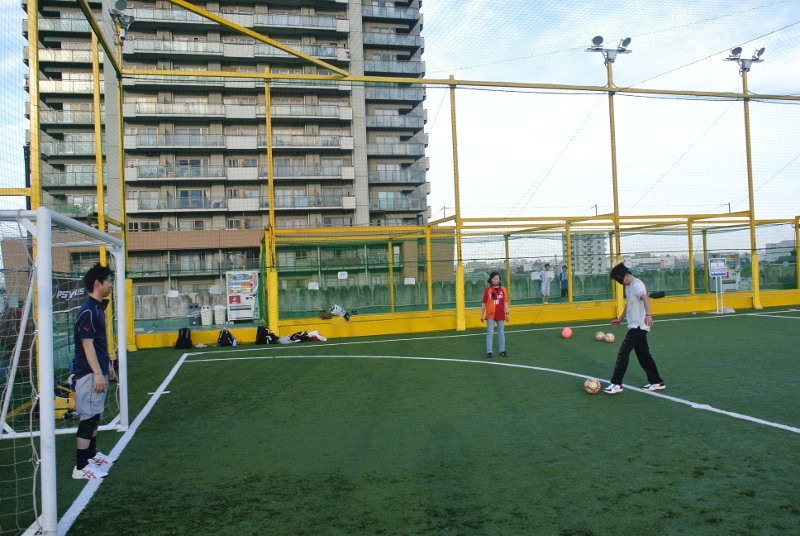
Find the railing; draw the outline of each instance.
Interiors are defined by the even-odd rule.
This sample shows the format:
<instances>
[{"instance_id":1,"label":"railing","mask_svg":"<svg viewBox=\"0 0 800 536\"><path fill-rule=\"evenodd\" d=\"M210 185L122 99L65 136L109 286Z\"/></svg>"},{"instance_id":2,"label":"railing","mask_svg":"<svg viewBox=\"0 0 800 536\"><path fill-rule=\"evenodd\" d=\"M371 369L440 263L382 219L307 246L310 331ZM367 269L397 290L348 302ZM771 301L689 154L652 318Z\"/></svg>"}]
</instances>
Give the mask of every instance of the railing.
<instances>
[{"instance_id":1,"label":"railing","mask_svg":"<svg viewBox=\"0 0 800 536\"><path fill-rule=\"evenodd\" d=\"M365 93L366 100L390 100L413 101L421 101L425 99L426 94L424 88L401 88L379 87L367 87Z\"/></svg>"},{"instance_id":2,"label":"railing","mask_svg":"<svg viewBox=\"0 0 800 536\"><path fill-rule=\"evenodd\" d=\"M300 195L296 196L275 196L275 209L288 208L343 208L343 196L317 196ZM267 203L268 208L268 198L263 198Z\"/></svg>"},{"instance_id":3,"label":"railing","mask_svg":"<svg viewBox=\"0 0 800 536\"><path fill-rule=\"evenodd\" d=\"M171 146L187 147L191 146L206 147L224 147L225 135L197 134L135 134L137 147L148 147Z\"/></svg>"},{"instance_id":4,"label":"railing","mask_svg":"<svg viewBox=\"0 0 800 536\"><path fill-rule=\"evenodd\" d=\"M328 45L287 45L295 50L311 56L325 58L337 58L337 47ZM262 43L256 43L254 51L256 56L262 56L273 57L277 56L284 57L293 57L290 53L269 45Z\"/></svg>"},{"instance_id":5,"label":"railing","mask_svg":"<svg viewBox=\"0 0 800 536\"><path fill-rule=\"evenodd\" d=\"M82 124L89 125L94 124L94 112L90 111L53 110L40 110L40 123L45 124ZM105 122L104 110L101 114L101 123Z\"/></svg>"},{"instance_id":6,"label":"railing","mask_svg":"<svg viewBox=\"0 0 800 536\"><path fill-rule=\"evenodd\" d=\"M132 48L133 52L138 53L153 52L174 53L201 54L222 55L223 51L223 44L220 42L196 41L156 40L144 39L133 39L125 42L124 49Z\"/></svg>"},{"instance_id":7,"label":"railing","mask_svg":"<svg viewBox=\"0 0 800 536\"><path fill-rule=\"evenodd\" d=\"M420 184L424 183L426 180L426 171L419 169L411 169L407 170L386 172L370 172L367 180L371 183L384 183L388 184L393 183Z\"/></svg>"},{"instance_id":8,"label":"railing","mask_svg":"<svg viewBox=\"0 0 800 536\"><path fill-rule=\"evenodd\" d=\"M41 153L52 156L61 155L92 155L96 153L95 141L57 141L53 142L41 142Z\"/></svg>"},{"instance_id":9,"label":"railing","mask_svg":"<svg viewBox=\"0 0 800 536\"><path fill-rule=\"evenodd\" d=\"M364 61L364 68L365 72L372 72L400 74L425 74L425 62L419 61Z\"/></svg>"},{"instance_id":10,"label":"railing","mask_svg":"<svg viewBox=\"0 0 800 536\"><path fill-rule=\"evenodd\" d=\"M338 118L340 113L340 108L337 106L317 106L295 105L276 105L271 107L271 113L273 117L315 117ZM263 107L261 107L263 112Z\"/></svg>"},{"instance_id":11,"label":"railing","mask_svg":"<svg viewBox=\"0 0 800 536\"><path fill-rule=\"evenodd\" d=\"M277 178L311 178L315 177L334 178L342 178L342 166L332 167L306 166L302 165L290 166L282 166L274 166L273 171L273 176ZM258 176L265 179L268 176L267 169L264 165L259 167Z\"/></svg>"},{"instance_id":12,"label":"railing","mask_svg":"<svg viewBox=\"0 0 800 536\"><path fill-rule=\"evenodd\" d=\"M209 197L203 198L182 198L126 199L126 209L133 212L142 211L167 210L216 210L227 209L228 198L224 197L213 198Z\"/></svg>"},{"instance_id":13,"label":"railing","mask_svg":"<svg viewBox=\"0 0 800 536\"><path fill-rule=\"evenodd\" d=\"M426 207L426 200L415 198L401 198L397 199L370 199L370 210L401 211L423 211Z\"/></svg>"},{"instance_id":14,"label":"railing","mask_svg":"<svg viewBox=\"0 0 800 536\"><path fill-rule=\"evenodd\" d=\"M221 104L195 103L167 103L145 102L137 103L126 103L125 108L131 108L134 113L138 115L186 115L209 116L225 116L225 106Z\"/></svg>"},{"instance_id":15,"label":"railing","mask_svg":"<svg viewBox=\"0 0 800 536\"><path fill-rule=\"evenodd\" d=\"M273 147L341 147L341 136L333 135L327 135L323 136L315 135L301 135L277 134L273 136ZM258 142L260 147L266 147L266 136L260 134Z\"/></svg>"},{"instance_id":16,"label":"railing","mask_svg":"<svg viewBox=\"0 0 800 536\"><path fill-rule=\"evenodd\" d=\"M371 45L393 46L397 46L418 48L423 46L424 40L421 36L412 34L398 34L376 33L365 33L363 37L364 41L364 44Z\"/></svg>"},{"instance_id":17,"label":"railing","mask_svg":"<svg viewBox=\"0 0 800 536\"><path fill-rule=\"evenodd\" d=\"M403 143L399 142L394 144L383 143L379 144L367 144L367 155L391 155L420 156L424 155L425 145L417 143Z\"/></svg>"},{"instance_id":18,"label":"railing","mask_svg":"<svg viewBox=\"0 0 800 536\"><path fill-rule=\"evenodd\" d=\"M96 174L92 172L88 173L84 172L60 172L62 173L48 174L42 174L42 185L47 187L64 186L68 186L72 187L77 186L96 186Z\"/></svg>"},{"instance_id":19,"label":"railing","mask_svg":"<svg viewBox=\"0 0 800 536\"><path fill-rule=\"evenodd\" d=\"M416 20L420 18L420 14L418 9L408 8L380 7L378 6L362 6L362 17L381 18L387 18L407 20Z\"/></svg>"},{"instance_id":20,"label":"railing","mask_svg":"<svg viewBox=\"0 0 800 536\"><path fill-rule=\"evenodd\" d=\"M40 17L38 21L38 27L39 31L74 32L86 33L90 32L90 26L88 22L85 18L76 19L64 18L46 18ZM28 19L23 19L22 23L23 33L27 35Z\"/></svg>"},{"instance_id":21,"label":"railing","mask_svg":"<svg viewBox=\"0 0 800 536\"><path fill-rule=\"evenodd\" d=\"M136 168L137 179L164 179L185 178L189 179L208 178L225 178L226 166L155 166L141 165Z\"/></svg>"},{"instance_id":22,"label":"railing","mask_svg":"<svg viewBox=\"0 0 800 536\"><path fill-rule=\"evenodd\" d=\"M254 26L259 27L281 27L327 29L336 29L336 21L335 17L329 16L319 16L289 15L285 14L271 15L256 14L254 17Z\"/></svg>"},{"instance_id":23,"label":"railing","mask_svg":"<svg viewBox=\"0 0 800 536\"><path fill-rule=\"evenodd\" d=\"M421 115L408 115L386 116L366 116L366 126L373 128L422 128L424 125L424 119Z\"/></svg>"}]
</instances>

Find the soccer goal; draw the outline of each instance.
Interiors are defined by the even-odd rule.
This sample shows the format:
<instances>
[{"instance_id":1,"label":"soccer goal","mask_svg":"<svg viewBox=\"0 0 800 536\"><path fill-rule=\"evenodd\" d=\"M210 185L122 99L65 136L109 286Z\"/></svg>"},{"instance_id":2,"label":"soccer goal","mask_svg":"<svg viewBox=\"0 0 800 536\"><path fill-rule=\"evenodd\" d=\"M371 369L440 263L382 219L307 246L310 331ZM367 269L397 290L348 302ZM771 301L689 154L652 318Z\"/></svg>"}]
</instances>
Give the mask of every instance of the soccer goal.
<instances>
[{"instance_id":1,"label":"soccer goal","mask_svg":"<svg viewBox=\"0 0 800 536\"><path fill-rule=\"evenodd\" d=\"M78 309L87 296L81 277L98 260L114 270L114 284L110 302L106 310L109 348L119 380L110 384L101 430L126 430L128 425L127 392L124 243L118 238L43 207L35 211L0 210L0 383L2 390L0 413L0 478L7 490L0 495L0 534L55 534L57 523L56 498L56 434L75 434L78 422L74 415L74 396L70 369L74 347L73 323ZM72 451L57 455L71 457ZM16 488L16 496L7 492Z\"/></svg>"}]
</instances>

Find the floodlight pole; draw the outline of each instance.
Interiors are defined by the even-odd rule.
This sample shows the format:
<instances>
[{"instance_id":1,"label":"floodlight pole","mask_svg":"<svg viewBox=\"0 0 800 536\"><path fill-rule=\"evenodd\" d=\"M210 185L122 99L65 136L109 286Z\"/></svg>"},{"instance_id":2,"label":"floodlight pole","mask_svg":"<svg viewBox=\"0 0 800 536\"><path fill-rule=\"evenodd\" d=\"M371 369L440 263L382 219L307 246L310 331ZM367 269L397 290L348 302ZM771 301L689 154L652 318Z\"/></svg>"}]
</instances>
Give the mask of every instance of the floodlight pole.
<instances>
[{"instance_id":1,"label":"floodlight pole","mask_svg":"<svg viewBox=\"0 0 800 536\"><path fill-rule=\"evenodd\" d=\"M607 84L610 137L610 149L613 196L614 243L616 256L614 264L622 263L621 250L621 242L619 216L619 201L616 144L614 100L615 88L614 90L612 65L619 54L627 54L632 52L626 48L630 44L631 38L623 39L616 48L602 48L603 37L597 36L592 41L592 46L586 50L592 52L600 52L603 56L607 74ZM623 307L623 292L617 292L617 285L613 286L615 292L617 313L621 314Z\"/></svg>"},{"instance_id":2,"label":"floodlight pole","mask_svg":"<svg viewBox=\"0 0 800 536\"><path fill-rule=\"evenodd\" d=\"M748 189L750 239L751 267L753 302L753 309L763 309L760 299L759 263L758 259L756 237L753 179L751 139L749 104L747 75L753 63L758 63L764 61L759 58L765 52L763 48L757 51L752 58L740 58L741 47L737 47L731 50L731 54L725 61L735 61L739 66L742 79L742 90L744 115L745 149Z\"/></svg>"}]
</instances>

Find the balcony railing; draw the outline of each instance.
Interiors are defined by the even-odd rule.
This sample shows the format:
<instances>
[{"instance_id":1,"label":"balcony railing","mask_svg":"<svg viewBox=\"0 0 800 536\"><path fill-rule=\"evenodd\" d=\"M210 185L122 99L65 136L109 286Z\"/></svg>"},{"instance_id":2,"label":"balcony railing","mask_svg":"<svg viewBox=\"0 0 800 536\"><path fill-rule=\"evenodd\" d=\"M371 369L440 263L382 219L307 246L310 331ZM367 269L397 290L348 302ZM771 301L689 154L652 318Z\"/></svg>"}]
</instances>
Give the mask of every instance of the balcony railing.
<instances>
[{"instance_id":1,"label":"balcony railing","mask_svg":"<svg viewBox=\"0 0 800 536\"><path fill-rule=\"evenodd\" d=\"M365 72L385 73L396 74L406 74L421 75L425 73L425 62L419 61L364 61L364 68Z\"/></svg>"},{"instance_id":2,"label":"balcony railing","mask_svg":"<svg viewBox=\"0 0 800 536\"><path fill-rule=\"evenodd\" d=\"M157 40L147 39L131 39L125 41L123 50L125 54L136 53L134 54L151 53L180 54L223 56L223 45L221 42L193 41Z\"/></svg>"},{"instance_id":3,"label":"balcony railing","mask_svg":"<svg viewBox=\"0 0 800 536\"><path fill-rule=\"evenodd\" d=\"M277 134L273 136L273 147L319 147L344 148L342 142L345 137L336 135L303 135ZM259 135L259 147L266 147L266 135ZM353 139L348 137L346 139Z\"/></svg>"},{"instance_id":4,"label":"balcony railing","mask_svg":"<svg viewBox=\"0 0 800 536\"><path fill-rule=\"evenodd\" d=\"M422 128L425 122L423 116L413 115L408 115L386 116L366 116L366 126L372 128Z\"/></svg>"},{"instance_id":5,"label":"balcony railing","mask_svg":"<svg viewBox=\"0 0 800 536\"><path fill-rule=\"evenodd\" d=\"M424 88L401 88L379 87L367 87L365 93L366 100L380 100L403 101L412 101L416 102L425 100L426 93Z\"/></svg>"},{"instance_id":6,"label":"balcony railing","mask_svg":"<svg viewBox=\"0 0 800 536\"><path fill-rule=\"evenodd\" d=\"M296 15L282 14L270 15L256 14L253 19L254 26L259 27L301 28L318 29L336 29L336 18L331 16L316 16Z\"/></svg>"},{"instance_id":7,"label":"balcony railing","mask_svg":"<svg viewBox=\"0 0 800 536\"><path fill-rule=\"evenodd\" d=\"M40 124L84 125L94 125L94 112L90 111L53 110L52 110L46 109L40 111ZM101 115L101 124L106 122L104 111Z\"/></svg>"},{"instance_id":8,"label":"balcony railing","mask_svg":"<svg viewBox=\"0 0 800 536\"><path fill-rule=\"evenodd\" d=\"M126 135L126 147L134 148L151 147L210 147L221 148L225 146L225 135L197 134L139 134L131 136ZM130 146L127 138L133 138L133 147Z\"/></svg>"},{"instance_id":9,"label":"balcony railing","mask_svg":"<svg viewBox=\"0 0 800 536\"><path fill-rule=\"evenodd\" d=\"M74 172L62 172L60 173L52 173L42 174L42 185L46 187L55 187L64 186L69 187L92 186L96 186L96 173Z\"/></svg>"},{"instance_id":10,"label":"balcony railing","mask_svg":"<svg viewBox=\"0 0 800 536\"><path fill-rule=\"evenodd\" d=\"M344 208L344 203L343 198L348 196L320 196L299 195L295 196L275 196L275 209L296 209L319 208ZM263 198L266 202L266 206L268 209L268 198Z\"/></svg>"},{"instance_id":11,"label":"balcony railing","mask_svg":"<svg viewBox=\"0 0 800 536\"><path fill-rule=\"evenodd\" d=\"M366 18L373 18L407 20L416 20L420 18L420 13L418 9L408 8L382 7L378 6L362 6L362 16Z\"/></svg>"},{"instance_id":12,"label":"balcony railing","mask_svg":"<svg viewBox=\"0 0 800 536\"><path fill-rule=\"evenodd\" d=\"M386 172L370 172L368 177L369 183L386 184L423 184L426 180L426 174L425 170L417 169L411 169L407 170Z\"/></svg>"},{"instance_id":13,"label":"balcony railing","mask_svg":"<svg viewBox=\"0 0 800 536\"><path fill-rule=\"evenodd\" d=\"M124 103L125 117L150 116L189 116L212 117L225 117L225 106L221 104L197 103L169 103L142 102L138 103Z\"/></svg>"},{"instance_id":14,"label":"balcony railing","mask_svg":"<svg viewBox=\"0 0 800 536\"><path fill-rule=\"evenodd\" d=\"M352 180L354 177L354 172L352 167L348 166L343 167L339 166L329 166L281 165L274 166L273 176L277 179L287 178L318 179L348 179ZM268 176L266 166L260 166L258 173L260 178L264 179ZM348 169L349 173L343 171Z\"/></svg>"},{"instance_id":15,"label":"balcony railing","mask_svg":"<svg viewBox=\"0 0 800 536\"><path fill-rule=\"evenodd\" d=\"M94 141L52 141L48 142L44 141L41 144L41 150L42 154L50 156L79 155L92 155L96 154L96 147Z\"/></svg>"},{"instance_id":16,"label":"balcony railing","mask_svg":"<svg viewBox=\"0 0 800 536\"><path fill-rule=\"evenodd\" d=\"M317 106L295 105L276 105L271 107L271 113L273 117L309 118L340 118L340 106ZM263 115L264 107L260 107Z\"/></svg>"},{"instance_id":17,"label":"balcony railing","mask_svg":"<svg viewBox=\"0 0 800 536\"><path fill-rule=\"evenodd\" d=\"M80 19L60 18L46 18L40 17L38 21L38 28L40 32L46 32L50 31L64 33L70 32L83 33L90 33L90 26L88 22L85 18ZM22 24L23 34L27 36L28 26L28 19L23 19Z\"/></svg>"},{"instance_id":18,"label":"balcony railing","mask_svg":"<svg viewBox=\"0 0 800 536\"><path fill-rule=\"evenodd\" d=\"M397 198L393 199L370 199L370 209L380 211L413 211L417 212L426 209L426 200L415 198Z\"/></svg>"},{"instance_id":19,"label":"balcony railing","mask_svg":"<svg viewBox=\"0 0 800 536\"><path fill-rule=\"evenodd\" d=\"M199 198L171 198L139 199L126 199L126 211L131 212L157 211L166 210L226 210L228 198L223 197L213 198L209 197Z\"/></svg>"},{"instance_id":20,"label":"balcony railing","mask_svg":"<svg viewBox=\"0 0 800 536\"><path fill-rule=\"evenodd\" d=\"M418 143L399 142L397 143L393 143L367 144L367 155L382 155L405 156L424 156L425 145Z\"/></svg>"},{"instance_id":21,"label":"balcony railing","mask_svg":"<svg viewBox=\"0 0 800 536\"><path fill-rule=\"evenodd\" d=\"M365 45L369 45L392 46L412 48L421 48L424 44L424 40L421 36L412 34L398 34L376 33L365 33L363 37Z\"/></svg>"},{"instance_id":22,"label":"balcony railing","mask_svg":"<svg viewBox=\"0 0 800 536\"><path fill-rule=\"evenodd\" d=\"M217 180L225 177L225 166L160 166L140 165L140 166L129 168L126 172L126 179L130 180L167 179L186 179L197 180L208 179Z\"/></svg>"}]
</instances>

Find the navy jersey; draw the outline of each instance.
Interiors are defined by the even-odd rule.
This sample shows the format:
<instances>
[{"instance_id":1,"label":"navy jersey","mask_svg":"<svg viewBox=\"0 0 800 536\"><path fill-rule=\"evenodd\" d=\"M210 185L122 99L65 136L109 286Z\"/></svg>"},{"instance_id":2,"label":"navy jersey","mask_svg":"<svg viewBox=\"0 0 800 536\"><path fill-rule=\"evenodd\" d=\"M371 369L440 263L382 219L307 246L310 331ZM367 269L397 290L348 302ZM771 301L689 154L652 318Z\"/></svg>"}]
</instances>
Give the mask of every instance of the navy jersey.
<instances>
[{"instance_id":1,"label":"navy jersey","mask_svg":"<svg viewBox=\"0 0 800 536\"><path fill-rule=\"evenodd\" d=\"M104 310L108 301L99 302L90 296L86 300L80 308L74 326L75 353L74 364L74 371L77 379L92 373L85 354L82 343L82 339L92 339L98 362L104 375L108 375L109 359Z\"/></svg>"}]
</instances>

